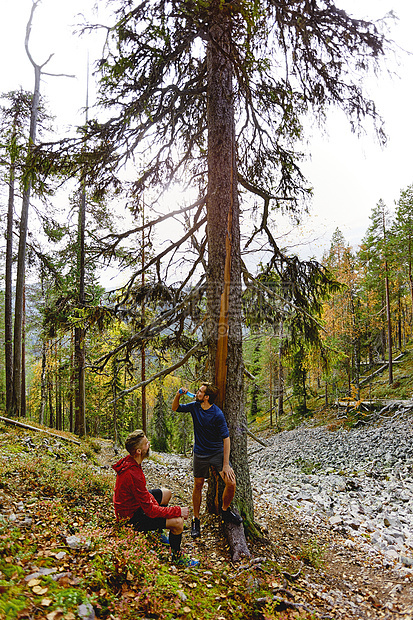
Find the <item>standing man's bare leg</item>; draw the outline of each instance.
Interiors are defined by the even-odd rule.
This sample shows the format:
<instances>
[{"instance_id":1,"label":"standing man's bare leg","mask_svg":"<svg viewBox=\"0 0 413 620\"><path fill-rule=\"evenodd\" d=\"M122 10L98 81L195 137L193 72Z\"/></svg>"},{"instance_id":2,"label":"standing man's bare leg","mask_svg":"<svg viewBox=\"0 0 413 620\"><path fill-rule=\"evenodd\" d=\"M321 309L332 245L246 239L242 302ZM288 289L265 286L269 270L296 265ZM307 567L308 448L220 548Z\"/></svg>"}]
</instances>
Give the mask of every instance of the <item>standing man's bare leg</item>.
<instances>
[{"instance_id":1,"label":"standing man's bare leg","mask_svg":"<svg viewBox=\"0 0 413 620\"><path fill-rule=\"evenodd\" d=\"M193 518L191 526L191 537L195 538L200 536L200 523L199 519L200 509L202 498L202 490L204 483L204 478L194 478L194 483L192 499L193 503Z\"/></svg>"},{"instance_id":2,"label":"standing man's bare leg","mask_svg":"<svg viewBox=\"0 0 413 620\"><path fill-rule=\"evenodd\" d=\"M222 510L225 511L228 509L235 495L236 488L236 484L232 481L227 478L224 480L225 484L225 488L223 492L222 499Z\"/></svg>"}]
</instances>

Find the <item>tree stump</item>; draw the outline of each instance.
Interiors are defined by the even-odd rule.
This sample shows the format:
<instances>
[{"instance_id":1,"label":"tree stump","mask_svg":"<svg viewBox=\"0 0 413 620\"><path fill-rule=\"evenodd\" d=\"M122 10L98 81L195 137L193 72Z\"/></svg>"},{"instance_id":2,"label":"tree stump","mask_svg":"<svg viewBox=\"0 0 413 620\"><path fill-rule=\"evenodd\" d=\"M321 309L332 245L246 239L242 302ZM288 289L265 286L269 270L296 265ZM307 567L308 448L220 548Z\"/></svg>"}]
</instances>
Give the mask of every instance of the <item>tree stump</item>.
<instances>
[{"instance_id":1,"label":"tree stump","mask_svg":"<svg viewBox=\"0 0 413 620\"><path fill-rule=\"evenodd\" d=\"M245 557L250 557L250 552L247 545L243 524L237 525L230 523L226 523L221 520L223 533L229 544L231 554L231 558L234 563ZM221 515L222 497L223 491L225 487L223 480L215 467L210 467L209 473L208 486L206 501L207 510L210 514Z\"/></svg>"}]
</instances>

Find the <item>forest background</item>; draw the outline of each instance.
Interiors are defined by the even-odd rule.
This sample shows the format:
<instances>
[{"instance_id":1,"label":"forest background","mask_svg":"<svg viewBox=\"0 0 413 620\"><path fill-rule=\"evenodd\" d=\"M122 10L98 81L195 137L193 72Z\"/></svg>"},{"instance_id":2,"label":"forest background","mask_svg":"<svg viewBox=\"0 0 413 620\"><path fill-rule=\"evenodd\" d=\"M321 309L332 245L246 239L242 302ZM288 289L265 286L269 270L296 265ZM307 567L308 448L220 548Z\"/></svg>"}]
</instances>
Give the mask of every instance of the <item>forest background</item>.
<instances>
[{"instance_id":1,"label":"forest background","mask_svg":"<svg viewBox=\"0 0 413 620\"><path fill-rule=\"evenodd\" d=\"M127 432L135 427L149 425L154 448L187 452L191 444L190 425L185 417L172 418L169 411L174 392L183 383L193 390L204 377L205 355L187 356L201 342L205 304L201 296L181 302L188 282L179 278L185 259L194 259L194 277L202 267L202 236L196 239L186 217L186 207L197 198L188 191L176 211L173 226L170 218L163 224L164 213L171 210L170 203L148 196L135 204L116 190L109 197L85 192L80 178L63 183L64 171L45 182L25 167L33 94L18 90L3 97L2 149L4 224L6 219L12 157L17 158L13 176L16 183L12 237L20 238L18 201L27 193L28 174L31 182L31 218L28 236L21 367L22 389L18 415L57 428L111 437L119 444ZM243 257L248 270L256 269L254 286L249 286L245 276L243 299L243 334L246 375L245 400L249 423L280 425L286 415L288 425L312 414L319 405L315 399L322 392L325 405L346 397L356 400L367 397L368 385L363 389L363 376L385 361L389 367L389 395L393 394L392 357L405 350L411 337L413 297L411 242L413 230L413 189L407 186L400 189L400 199L391 210L380 200L371 211L370 223L359 246L350 245L338 229L319 263L332 274L330 290L318 290L308 279L299 284L300 307L284 295L285 283L276 269L261 276L272 253L260 242L243 248ZM45 99L39 107L38 141L53 141L55 121ZM75 425L78 356L86 371L84 379L84 425ZM180 314L179 343L168 321L168 312L182 302L185 312ZM0 403L8 413L6 363L2 358L0 369ZM252 203L243 216L245 230L257 225L257 205ZM129 348L135 334L146 329L151 332L142 345ZM7 309L5 301L6 291L2 291L2 336L6 342ZM280 210L271 213L271 230L276 230ZM162 226L155 231L148 223L153 217ZM128 282L127 303L119 286ZM183 230L189 245L177 245ZM123 274L115 283L110 277L114 274ZM127 185L130 168L126 168L124 180ZM294 258L287 246L281 252ZM121 230L135 232L123 237Z\"/></svg>"}]
</instances>

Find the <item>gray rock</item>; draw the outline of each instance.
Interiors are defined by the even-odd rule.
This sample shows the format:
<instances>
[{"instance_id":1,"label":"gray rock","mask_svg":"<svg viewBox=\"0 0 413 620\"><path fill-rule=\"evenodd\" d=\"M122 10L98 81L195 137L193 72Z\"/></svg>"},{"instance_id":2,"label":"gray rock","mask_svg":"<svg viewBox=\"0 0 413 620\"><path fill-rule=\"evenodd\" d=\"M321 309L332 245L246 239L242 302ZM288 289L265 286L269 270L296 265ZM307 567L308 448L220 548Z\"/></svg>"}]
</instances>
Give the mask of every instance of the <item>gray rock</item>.
<instances>
[{"instance_id":1,"label":"gray rock","mask_svg":"<svg viewBox=\"0 0 413 620\"><path fill-rule=\"evenodd\" d=\"M68 546L72 549L79 549L83 547L84 546L84 542L78 537L74 535L66 537L66 542Z\"/></svg>"},{"instance_id":2,"label":"gray rock","mask_svg":"<svg viewBox=\"0 0 413 620\"><path fill-rule=\"evenodd\" d=\"M401 556L400 559L401 563L405 566L409 567L413 567L413 557L411 557Z\"/></svg>"},{"instance_id":3,"label":"gray rock","mask_svg":"<svg viewBox=\"0 0 413 620\"><path fill-rule=\"evenodd\" d=\"M323 427L310 427L308 423L290 431L284 431L270 438L267 447L251 460L251 476L256 494L255 501L278 506L293 506L303 520L323 521L333 528L343 529L349 533L369 552L390 552L384 559L384 565L394 565L394 561L401 555L409 560L413 552L413 426L413 416L403 411L391 419L380 420L379 424L332 432ZM401 569L409 564L399 563ZM257 448L251 441L251 449Z\"/></svg>"},{"instance_id":4,"label":"gray rock","mask_svg":"<svg viewBox=\"0 0 413 620\"><path fill-rule=\"evenodd\" d=\"M88 602L78 606L78 613L79 617L83 620L95 620L96 616L95 615L94 609L90 602Z\"/></svg>"}]
</instances>

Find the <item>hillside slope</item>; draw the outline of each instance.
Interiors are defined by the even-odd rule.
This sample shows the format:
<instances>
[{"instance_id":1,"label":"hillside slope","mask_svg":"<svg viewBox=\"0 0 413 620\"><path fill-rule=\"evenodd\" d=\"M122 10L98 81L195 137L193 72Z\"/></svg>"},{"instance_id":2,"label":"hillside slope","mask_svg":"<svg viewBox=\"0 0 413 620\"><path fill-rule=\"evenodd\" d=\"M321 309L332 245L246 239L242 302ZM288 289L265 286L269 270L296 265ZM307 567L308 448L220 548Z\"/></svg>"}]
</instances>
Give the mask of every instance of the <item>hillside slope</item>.
<instances>
[{"instance_id":1,"label":"hillside slope","mask_svg":"<svg viewBox=\"0 0 413 620\"><path fill-rule=\"evenodd\" d=\"M217 519L203 514L203 535L194 543L186 530L184 537L185 550L201 560L201 568L194 571L178 570L170 563L168 547L162 547L154 536L140 536L114 526L111 499L114 478L110 466L115 456L110 442L84 442L79 446L50 438L40 433L30 433L0 425L1 486L0 493L0 619L23 618L39 620L68 620L102 618L113 620L135 620L139 618L261 619L370 618L408 618L413 605L404 588L396 588L407 583L391 566L385 568L339 532L302 521L298 512L290 507L272 508L256 499L256 519L266 524L263 539L250 543L252 560L232 565ZM174 455L156 454L144 464L149 486L167 486L172 489L176 503L190 505L191 487L190 460Z\"/></svg>"}]
</instances>

